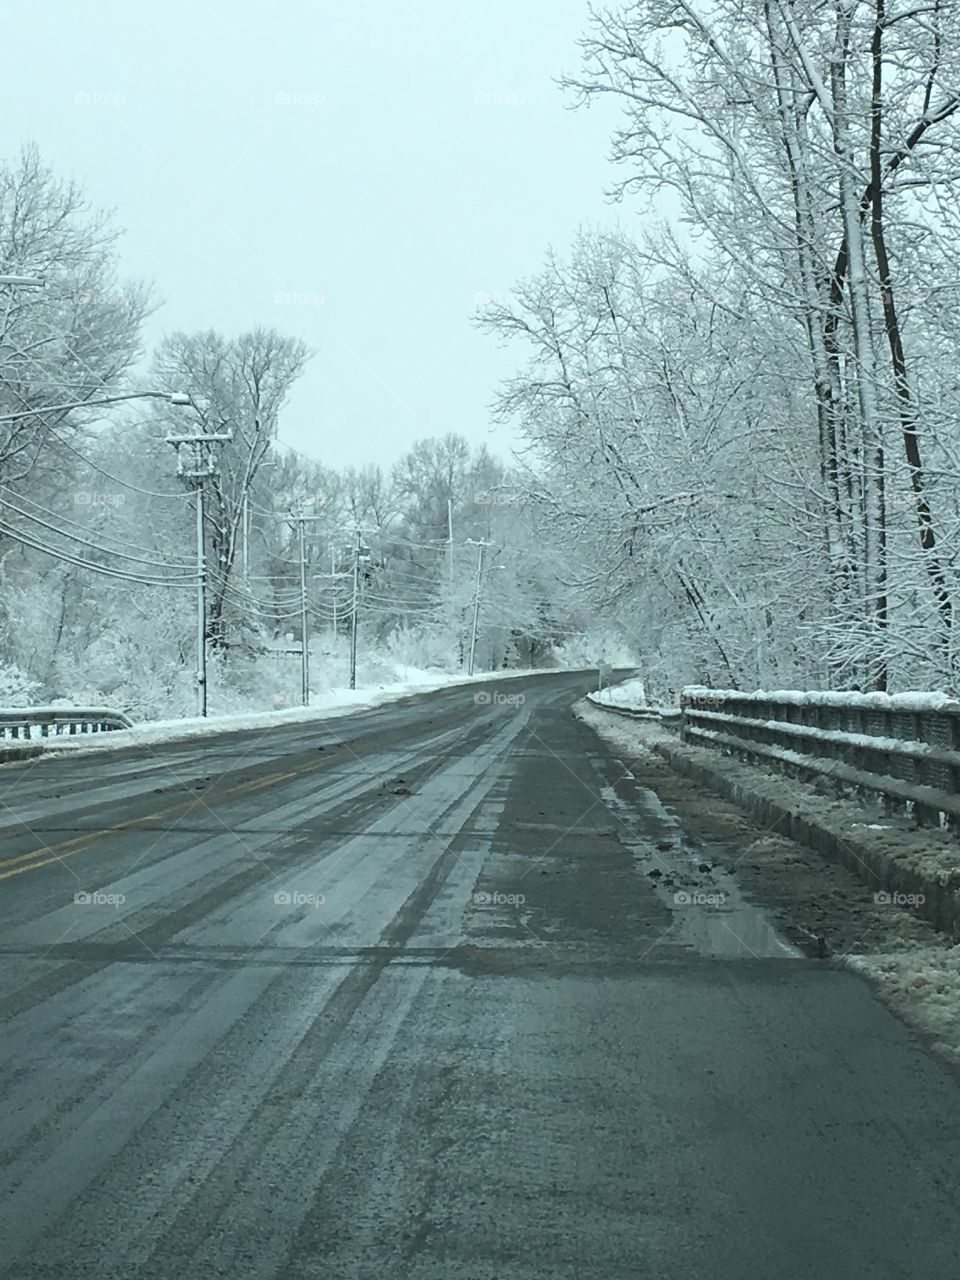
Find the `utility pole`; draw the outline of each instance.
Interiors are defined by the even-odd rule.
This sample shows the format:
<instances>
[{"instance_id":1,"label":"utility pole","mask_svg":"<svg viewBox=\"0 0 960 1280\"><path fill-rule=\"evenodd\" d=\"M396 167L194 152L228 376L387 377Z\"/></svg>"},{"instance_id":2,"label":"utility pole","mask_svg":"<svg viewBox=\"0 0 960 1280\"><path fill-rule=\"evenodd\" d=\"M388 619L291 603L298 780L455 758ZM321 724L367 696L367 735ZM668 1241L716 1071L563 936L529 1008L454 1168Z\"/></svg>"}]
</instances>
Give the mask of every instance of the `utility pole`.
<instances>
[{"instance_id":1,"label":"utility pole","mask_svg":"<svg viewBox=\"0 0 960 1280\"><path fill-rule=\"evenodd\" d=\"M338 575L336 569L336 551L334 545L330 547L331 562L331 578L332 604L333 616L332 621L333 639L334 645L336 644L338 628L337 619L337 579Z\"/></svg>"},{"instance_id":2,"label":"utility pole","mask_svg":"<svg viewBox=\"0 0 960 1280\"><path fill-rule=\"evenodd\" d=\"M478 560L476 578L473 623L469 656L468 675L472 677L474 673L475 657L481 596L481 588L484 554L486 547L491 544L484 541L476 541L470 538L469 543L478 546Z\"/></svg>"},{"instance_id":3,"label":"utility pole","mask_svg":"<svg viewBox=\"0 0 960 1280\"><path fill-rule=\"evenodd\" d=\"M206 596L207 574L204 539L204 483L207 477L216 475L217 465L212 446L232 441L232 430L220 434L200 433L166 437L166 441L175 448L177 456L177 474L196 492L197 614L197 675L198 715L206 718L208 709L206 632ZM181 446L189 446L190 458L187 463L181 452Z\"/></svg>"},{"instance_id":4,"label":"utility pole","mask_svg":"<svg viewBox=\"0 0 960 1280\"><path fill-rule=\"evenodd\" d=\"M241 546L242 572L245 584L249 581L249 549L251 526L250 491L251 480L249 476L244 479L241 503ZM257 473L277 465L275 461L261 459L257 467Z\"/></svg>"},{"instance_id":5,"label":"utility pole","mask_svg":"<svg viewBox=\"0 0 960 1280\"><path fill-rule=\"evenodd\" d=\"M307 622L306 558L305 553L305 520L302 514L298 518L298 533L300 572L301 606L301 699L304 706L309 706L309 656Z\"/></svg>"},{"instance_id":6,"label":"utility pole","mask_svg":"<svg viewBox=\"0 0 960 1280\"><path fill-rule=\"evenodd\" d=\"M249 512L248 491L244 488L241 505L241 526L242 574L245 584L249 581L249 550L248 546L249 536Z\"/></svg>"},{"instance_id":7,"label":"utility pole","mask_svg":"<svg viewBox=\"0 0 960 1280\"><path fill-rule=\"evenodd\" d=\"M350 690L356 689L357 641L359 594L359 573L361 542L361 531L357 528L354 552L353 575L353 590L351 636L350 669Z\"/></svg>"},{"instance_id":8,"label":"utility pole","mask_svg":"<svg viewBox=\"0 0 960 1280\"><path fill-rule=\"evenodd\" d=\"M447 502L448 512L448 563L449 583L452 589L454 579L454 560L453 535L452 500L448 498Z\"/></svg>"},{"instance_id":9,"label":"utility pole","mask_svg":"<svg viewBox=\"0 0 960 1280\"><path fill-rule=\"evenodd\" d=\"M297 531L300 581L301 649L301 705L308 706L310 701L308 611L306 561L305 526L307 521L316 522L326 518L321 516L306 516L302 509L297 513L291 513L288 519Z\"/></svg>"},{"instance_id":10,"label":"utility pole","mask_svg":"<svg viewBox=\"0 0 960 1280\"><path fill-rule=\"evenodd\" d=\"M207 717L208 701L206 635L206 563L204 539L204 496L203 481L201 478L195 487L196 497L196 545L197 567L197 668L196 679L198 699L198 716Z\"/></svg>"}]
</instances>

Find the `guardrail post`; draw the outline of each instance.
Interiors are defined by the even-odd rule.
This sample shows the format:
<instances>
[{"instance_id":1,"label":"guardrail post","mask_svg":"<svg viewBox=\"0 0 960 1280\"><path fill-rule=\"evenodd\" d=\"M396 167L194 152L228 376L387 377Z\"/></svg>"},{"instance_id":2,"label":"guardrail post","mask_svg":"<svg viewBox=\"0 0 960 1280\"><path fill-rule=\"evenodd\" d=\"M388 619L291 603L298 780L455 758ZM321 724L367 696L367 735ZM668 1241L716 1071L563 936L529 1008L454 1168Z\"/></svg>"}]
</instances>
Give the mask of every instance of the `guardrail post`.
<instances>
[{"instance_id":1,"label":"guardrail post","mask_svg":"<svg viewBox=\"0 0 960 1280\"><path fill-rule=\"evenodd\" d=\"M7 712L0 710L0 740L30 741L37 737L46 739L64 734L71 736L87 733L100 733L132 727L132 722L122 713L103 709L37 708L27 708Z\"/></svg>"}]
</instances>

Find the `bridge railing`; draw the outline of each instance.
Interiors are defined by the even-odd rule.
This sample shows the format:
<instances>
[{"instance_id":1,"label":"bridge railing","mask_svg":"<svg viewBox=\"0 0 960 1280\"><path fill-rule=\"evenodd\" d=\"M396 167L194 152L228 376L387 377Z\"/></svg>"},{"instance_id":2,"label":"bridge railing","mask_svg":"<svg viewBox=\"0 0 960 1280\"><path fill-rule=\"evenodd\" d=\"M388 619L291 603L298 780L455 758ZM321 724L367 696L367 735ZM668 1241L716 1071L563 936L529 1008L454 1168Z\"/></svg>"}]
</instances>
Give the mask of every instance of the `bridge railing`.
<instances>
[{"instance_id":1,"label":"bridge railing","mask_svg":"<svg viewBox=\"0 0 960 1280\"><path fill-rule=\"evenodd\" d=\"M807 778L825 775L843 789L881 797L888 812L906 809L922 824L960 826L960 703L938 693L868 694L807 691L749 692L688 687L681 692L681 736L684 741L731 752Z\"/></svg>"},{"instance_id":2,"label":"bridge railing","mask_svg":"<svg viewBox=\"0 0 960 1280\"><path fill-rule=\"evenodd\" d=\"M84 734L103 732L133 727L133 722L123 713L104 708L22 708L0 709L0 739L5 740L29 741L54 736Z\"/></svg>"}]
</instances>

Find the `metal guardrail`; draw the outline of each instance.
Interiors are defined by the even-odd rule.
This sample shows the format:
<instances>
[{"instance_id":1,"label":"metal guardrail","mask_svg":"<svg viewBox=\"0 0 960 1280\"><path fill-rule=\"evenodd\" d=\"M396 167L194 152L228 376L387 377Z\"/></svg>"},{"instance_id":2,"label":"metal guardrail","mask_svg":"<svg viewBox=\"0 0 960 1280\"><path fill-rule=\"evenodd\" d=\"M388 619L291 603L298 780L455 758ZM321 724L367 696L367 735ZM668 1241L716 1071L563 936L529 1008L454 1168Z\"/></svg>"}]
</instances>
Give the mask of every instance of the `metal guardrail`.
<instances>
[{"instance_id":1,"label":"metal guardrail","mask_svg":"<svg viewBox=\"0 0 960 1280\"><path fill-rule=\"evenodd\" d=\"M657 712L652 709L645 709L626 706L600 699L591 693L586 698L591 704L599 708L627 718L640 719L652 719L657 717Z\"/></svg>"},{"instance_id":2,"label":"metal guardrail","mask_svg":"<svg viewBox=\"0 0 960 1280\"><path fill-rule=\"evenodd\" d=\"M648 721L655 721L672 727L674 722L679 723L680 717L679 712L655 707L639 708L608 703L594 702L595 706L626 718Z\"/></svg>"},{"instance_id":3,"label":"metal guardrail","mask_svg":"<svg viewBox=\"0 0 960 1280\"><path fill-rule=\"evenodd\" d=\"M0 710L0 740L30 741L55 736L105 732L133 727L133 722L123 713L103 708L19 708Z\"/></svg>"},{"instance_id":4,"label":"metal guardrail","mask_svg":"<svg viewBox=\"0 0 960 1280\"><path fill-rule=\"evenodd\" d=\"M680 710L672 706L652 705L638 707L621 704L598 697L596 693L587 694L587 700L595 707L625 718L657 722L671 729L679 728L681 717Z\"/></svg>"},{"instance_id":5,"label":"metal guardrail","mask_svg":"<svg viewBox=\"0 0 960 1280\"><path fill-rule=\"evenodd\" d=\"M771 764L781 770L810 777L826 776L844 789L881 796L889 813L905 806L919 824L960 826L960 703L938 694L869 694L789 691L774 693L687 688L681 692L681 740L712 747Z\"/></svg>"}]
</instances>

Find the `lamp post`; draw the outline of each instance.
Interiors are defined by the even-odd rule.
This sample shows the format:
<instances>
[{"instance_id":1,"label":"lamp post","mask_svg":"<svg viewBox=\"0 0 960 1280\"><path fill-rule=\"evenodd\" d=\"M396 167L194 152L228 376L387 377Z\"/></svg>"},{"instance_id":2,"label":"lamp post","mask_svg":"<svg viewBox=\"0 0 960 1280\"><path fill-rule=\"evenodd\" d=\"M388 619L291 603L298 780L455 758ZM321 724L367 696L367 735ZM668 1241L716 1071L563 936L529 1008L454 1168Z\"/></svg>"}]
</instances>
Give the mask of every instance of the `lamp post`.
<instances>
[{"instance_id":1,"label":"lamp post","mask_svg":"<svg viewBox=\"0 0 960 1280\"><path fill-rule=\"evenodd\" d=\"M192 401L190 395L183 393L173 393L165 391L147 390L116 395L18 411L14 413L0 415L0 423L10 422L43 415L90 407L95 407L139 399L161 399L174 406L190 405Z\"/></svg>"}]
</instances>

